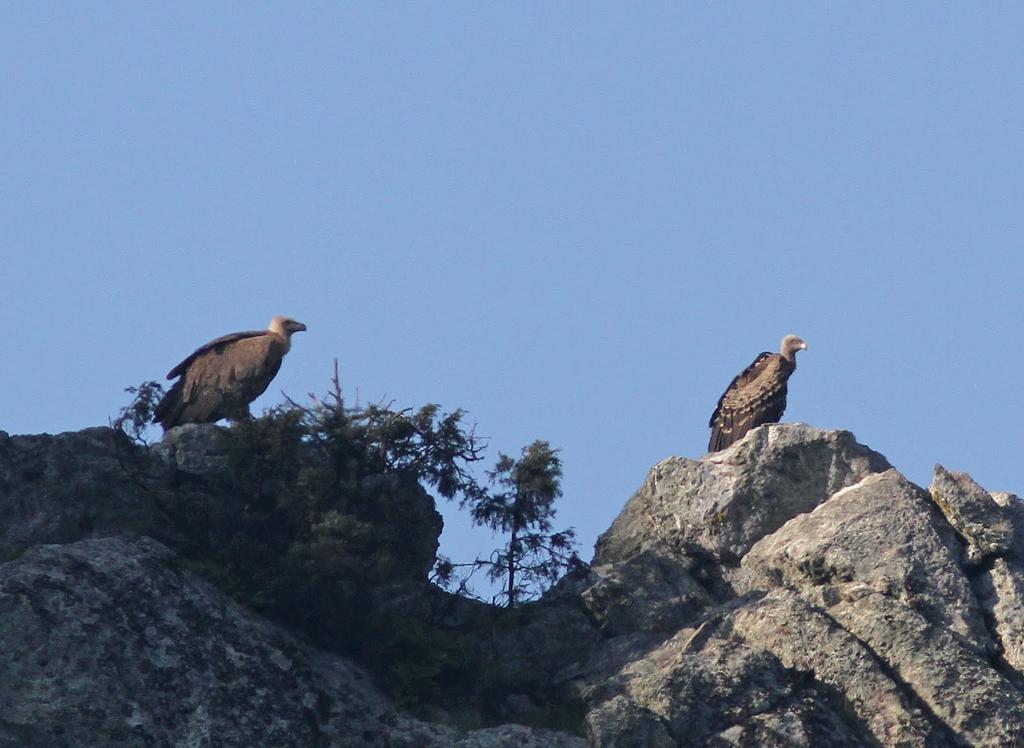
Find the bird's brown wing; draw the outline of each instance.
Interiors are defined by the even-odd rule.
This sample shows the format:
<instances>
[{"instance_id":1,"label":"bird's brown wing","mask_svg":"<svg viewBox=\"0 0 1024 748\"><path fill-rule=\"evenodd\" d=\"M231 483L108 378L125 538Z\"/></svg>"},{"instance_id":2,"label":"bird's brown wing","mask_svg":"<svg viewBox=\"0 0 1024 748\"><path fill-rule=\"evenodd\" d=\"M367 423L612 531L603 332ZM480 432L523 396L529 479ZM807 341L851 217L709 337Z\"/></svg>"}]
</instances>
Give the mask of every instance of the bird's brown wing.
<instances>
[{"instance_id":1,"label":"bird's brown wing","mask_svg":"<svg viewBox=\"0 0 1024 748\"><path fill-rule=\"evenodd\" d=\"M256 330L231 333L217 338L205 344L194 351L171 370L167 375L167 379L173 379L181 375L197 357L221 346L226 345L235 341L268 334L268 330Z\"/></svg>"},{"instance_id":2,"label":"bird's brown wing","mask_svg":"<svg viewBox=\"0 0 1024 748\"><path fill-rule=\"evenodd\" d=\"M792 369L780 355L764 351L745 370L735 377L721 397L709 422L712 432L709 444L709 451L714 452L725 448L745 435L750 429L762 424L776 422L781 417L786 405L787 381Z\"/></svg>"},{"instance_id":3,"label":"bird's brown wing","mask_svg":"<svg viewBox=\"0 0 1024 748\"><path fill-rule=\"evenodd\" d=\"M263 393L280 368L285 351L280 337L272 333L265 333L260 335L237 339L214 347L195 357L185 373L184 401L189 404L209 395L247 404Z\"/></svg>"}]
</instances>

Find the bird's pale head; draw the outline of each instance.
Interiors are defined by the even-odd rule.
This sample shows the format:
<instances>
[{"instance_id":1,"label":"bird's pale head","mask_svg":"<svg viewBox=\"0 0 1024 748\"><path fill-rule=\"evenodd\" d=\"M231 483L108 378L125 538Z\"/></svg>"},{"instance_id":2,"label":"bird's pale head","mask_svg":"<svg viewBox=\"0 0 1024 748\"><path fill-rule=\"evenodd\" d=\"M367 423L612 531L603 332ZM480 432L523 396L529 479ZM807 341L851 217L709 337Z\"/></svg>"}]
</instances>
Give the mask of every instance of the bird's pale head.
<instances>
[{"instance_id":1,"label":"bird's pale head","mask_svg":"<svg viewBox=\"0 0 1024 748\"><path fill-rule=\"evenodd\" d=\"M268 327L269 330L288 339L293 333L307 330L306 325L291 318L282 316L275 316L271 321Z\"/></svg>"},{"instance_id":2,"label":"bird's pale head","mask_svg":"<svg viewBox=\"0 0 1024 748\"><path fill-rule=\"evenodd\" d=\"M808 344L802 339L794 334L789 334L784 337L781 342L780 351L781 355L790 361L794 360L796 351L801 350L807 350Z\"/></svg>"}]
</instances>

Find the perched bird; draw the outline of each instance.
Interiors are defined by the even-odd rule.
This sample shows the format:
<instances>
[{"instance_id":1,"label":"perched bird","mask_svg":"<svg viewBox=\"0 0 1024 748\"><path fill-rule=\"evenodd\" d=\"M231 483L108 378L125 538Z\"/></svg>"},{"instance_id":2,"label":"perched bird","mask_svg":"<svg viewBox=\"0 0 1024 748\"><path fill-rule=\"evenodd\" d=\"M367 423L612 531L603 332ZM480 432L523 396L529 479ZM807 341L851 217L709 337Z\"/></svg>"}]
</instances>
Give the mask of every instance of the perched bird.
<instances>
[{"instance_id":1,"label":"perched bird","mask_svg":"<svg viewBox=\"0 0 1024 748\"><path fill-rule=\"evenodd\" d=\"M249 404L265 391L280 368L283 358L290 350L292 333L307 330L305 325L290 318L277 316L271 320L267 330L239 332L222 336L200 347L170 371L166 379L179 378L156 407L153 421L162 425L165 432L175 426L187 423L209 423L225 418L235 421L250 418Z\"/></svg>"},{"instance_id":2,"label":"perched bird","mask_svg":"<svg viewBox=\"0 0 1024 748\"><path fill-rule=\"evenodd\" d=\"M808 349L807 343L795 335L787 335L782 339L779 353L762 352L745 370L735 377L720 399L709 423L712 430L708 450L712 452L722 450L741 438L751 429L763 424L778 422L786 407L787 381L796 368L795 351Z\"/></svg>"}]
</instances>

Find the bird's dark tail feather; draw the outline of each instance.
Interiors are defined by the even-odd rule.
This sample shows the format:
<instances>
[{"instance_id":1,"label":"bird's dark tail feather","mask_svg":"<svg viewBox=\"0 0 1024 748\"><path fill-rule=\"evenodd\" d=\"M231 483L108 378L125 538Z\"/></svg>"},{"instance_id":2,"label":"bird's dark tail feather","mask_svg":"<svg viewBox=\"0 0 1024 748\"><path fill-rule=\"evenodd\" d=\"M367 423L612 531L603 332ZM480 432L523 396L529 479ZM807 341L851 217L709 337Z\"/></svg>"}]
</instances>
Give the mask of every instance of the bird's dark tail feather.
<instances>
[{"instance_id":1,"label":"bird's dark tail feather","mask_svg":"<svg viewBox=\"0 0 1024 748\"><path fill-rule=\"evenodd\" d=\"M708 452L716 452L726 448L731 443L730 439L730 435L716 427L713 428L708 448Z\"/></svg>"},{"instance_id":2,"label":"bird's dark tail feather","mask_svg":"<svg viewBox=\"0 0 1024 748\"><path fill-rule=\"evenodd\" d=\"M153 422L161 424L165 432L177 424L183 405L182 398L183 382L179 379L168 391L154 410Z\"/></svg>"},{"instance_id":3,"label":"bird's dark tail feather","mask_svg":"<svg viewBox=\"0 0 1024 748\"><path fill-rule=\"evenodd\" d=\"M712 419L711 426L712 430L708 450L710 452L715 452L723 450L732 444L735 441L733 425L734 426L732 414L728 412L722 414L716 413Z\"/></svg>"}]
</instances>

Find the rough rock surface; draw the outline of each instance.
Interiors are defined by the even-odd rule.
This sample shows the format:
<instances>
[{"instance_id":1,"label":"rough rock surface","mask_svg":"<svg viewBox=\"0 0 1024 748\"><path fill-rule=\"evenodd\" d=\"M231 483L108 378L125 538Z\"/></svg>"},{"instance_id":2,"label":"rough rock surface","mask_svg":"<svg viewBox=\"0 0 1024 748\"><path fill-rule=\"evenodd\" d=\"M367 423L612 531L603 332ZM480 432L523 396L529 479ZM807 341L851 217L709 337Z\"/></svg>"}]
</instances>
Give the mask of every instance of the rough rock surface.
<instances>
[{"instance_id":1,"label":"rough rock surface","mask_svg":"<svg viewBox=\"0 0 1024 748\"><path fill-rule=\"evenodd\" d=\"M372 684L372 675L341 657L313 649L187 572L173 551L147 536L174 536L163 511L169 501L200 495L216 503L232 483L223 479L230 462L224 429L211 425L191 425L172 430L164 442L141 451L109 427L56 435L0 437L0 563L0 620L0 748L31 746L169 745L192 746L458 746L462 748L503 748L507 746L579 748L586 742L572 734L514 724L467 731L404 716ZM394 501L405 501L401 525L409 562L393 574L395 580L426 579L442 526L432 498L418 486L401 485L389 493ZM549 652L555 645L554 620L517 628L515 636ZM510 719L535 717L530 699L509 694L508 702L521 707ZM546 673L532 663L517 663L520 672ZM591 630L589 621L578 605L575 617ZM444 720L460 712L460 704L452 702ZM369 476L366 481L391 481L392 476ZM470 708L468 724L479 723L479 716Z\"/></svg>"},{"instance_id":2,"label":"rough rock surface","mask_svg":"<svg viewBox=\"0 0 1024 748\"><path fill-rule=\"evenodd\" d=\"M961 548L949 526L937 518L927 494L893 470L871 476L831 497L829 501L809 513L796 517L775 533L756 544L743 560L745 575L742 585L748 589L769 589L780 586L801 588L819 604L830 605L847 586L873 590L921 613L931 621L950 629L983 652L988 642L988 633L967 577L960 565Z\"/></svg>"},{"instance_id":3,"label":"rough rock surface","mask_svg":"<svg viewBox=\"0 0 1024 748\"><path fill-rule=\"evenodd\" d=\"M864 644L893 676L894 681L913 694L920 708L958 737L974 745L1011 744L1018 725L1024 724L1022 694L992 662L999 643L986 626L984 600L978 597L962 547L953 528L935 508L927 494L891 469L840 492L810 513L793 519L775 534L759 542L744 559L748 587L763 589L777 587L796 588L799 594ZM988 494L977 488L977 507L969 503L974 482L949 499L949 504L961 507L963 514L995 513L999 508ZM1008 526L1007 518L995 517L998 525Z\"/></svg>"},{"instance_id":4,"label":"rough rock surface","mask_svg":"<svg viewBox=\"0 0 1024 748\"><path fill-rule=\"evenodd\" d=\"M150 522L153 514L152 500L123 468L121 462L130 451L127 441L108 428L92 428L80 432L57 435L10 436L0 431L0 560L8 558L35 544L68 542L97 534L107 534L139 529Z\"/></svg>"},{"instance_id":5,"label":"rough rock surface","mask_svg":"<svg viewBox=\"0 0 1024 748\"><path fill-rule=\"evenodd\" d=\"M309 647L184 571L171 550L143 536L156 517L141 487L123 477L108 429L51 437L0 437L0 547L8 561L0 566L0 747L41 745L108 745L382 745L392 746L669 748L675 746L1024 746L1024 503L1011 494L989 493L965 475L938 468L928 492L910 482L847 432L778 424L757 428L727 450L697 460L673 458L659 462L597 545L594 565L562 580L543 600L506 615L406 580L371 604L445 613L451 636L492 654L489 667L503 668L506 689L494 697L502 725L469 731L451 727L458 703L429 723L400 713L372 684L370 675L344 659ZM222 468L216 434L197 428L173 435L150 469L195 475L199 491ZM587 738L532 727L556 714Z\"/></svg>"},{"instance_id":6,"label":"rough rock surface","mask_svg":"<svg viewBox=\"0 0 1024 748\"><path fill-rule=\"evenodd\" d=\"M173 465L180 471L193 475L203 475L216 474L228 468L229 461L224 436L225 429L212 424L186 424L170 429L164 436L161 442L153 446L152 452L162 460Z\"/></svg>"},{"instance_id":7,"label":"rough rock surface","mask_svg":"<svg viewBox=\"0 0 1024 748\"><path fill-rule=\"evenodd\" d=\"M982 563L989 557L1004 555L1011 550L1013 538L1013 528L1006 514L993 497L965 473L948 471L940 465L936 465L932 482L929 491L933 500L943 513L953 528L963 537L967 544L967 560L974 564Z\"/></svg>"},{"instance_id":8,"label":"rough rock surface","mask_svg":"<svg viewBox=\"0 0 1024 748\"><path fill-rule=\"evenodd\" d=\"M220 592L177 567L174 553L149 538L109 537L62 545L40 545L0 567L0 637L7 655L0 658L0 741L26 746L157 745L180 746L383 746L483 748L508 745L580 747L580 738L513 725L466 733L402 716L378 693L365 673L341 659L312 650L285 632L224 598Z\"/></svg>"},{"instance_id":9,"label":"rough rock surface","mask_svg":"<svg viewBox=\"0 0 1024 748\"><path fill-rule=\"evenodd\" d=\"M923 745L941 737L938 729L926 720L905 692L889 677L883 664L874 657L870 649L855 636L844 629L824 611L811 605L791 590L777 589L737 610L730 618L731 632L746 641L759 643L778 657L786 667L810 673L826 687L833 689L852 712L863 715L864 727L884 745Z\"/></svg>"},{"instance_id":10,"label":"rough rock surface","mask_svg":"<svg viewBox=\"0 0 1024 748\"><path fill-rule=\"evenodd\" d=\"M591 745L717 746L721 745L1010 746L1024 743L1024 694L1019 666L1024 658L1024 506L1014 497L988 494L966 476L941 471L931 494L912 484L847 432L825 432L801 425L773 425L757 429L726 451L697 460L671 458L658 464L598 544L591 584L580 596L608 638L592 659L607 664L581 673L574 683L589 709L585 720Z\"/></svg>"},{"instance_id":11,"label":"rough rock surface","mask_svg":"<svg viewBox=\"0 0 1024 748\"><path fill-rule=\"evenodd\" d=\"M842 431L823 431L800 424L757 428L729 449L698 460L673 457L656 464L641 487L596 545L595 565L622 561L649 547L685 554L701 550L724 562L738 561L760 538L778 529L793 516L809 511L842 488L859 482L863 477L890 467L884 457L857 443L851 433Z\"/></svg>"},{"instance_id":12,"label":"rough rock surface","mask_svg":"<svg viewBox=\"0 0 1024 748\"><path fill-rule=\"evenodd\" d=\"M592 567L593 581L582 594L584 603L604 632L609 635L651 631L674 631L681 627L697 612L707 607L712 601L710 594L690 573L694 565L689 559L672 557L645 550L619 564L608 564Z\"/></svg>"},{"instance_id":13,"label":"rough rock surface","mask_svg":"<svg viewBox=\"0 0 1024 748\"><path fill-rule=\"evenodd\" d=\"M980 567L974 577L976 589L984 609L989 612L991 619L990 626L1001 653L1005 672L1011 675L1024 673L1024 501L1010 493L991 493L992 498L1000 507L1011 525L1013 538L1009 550L1005 555L994 557Z\"/></svg>"}]
</instances>

